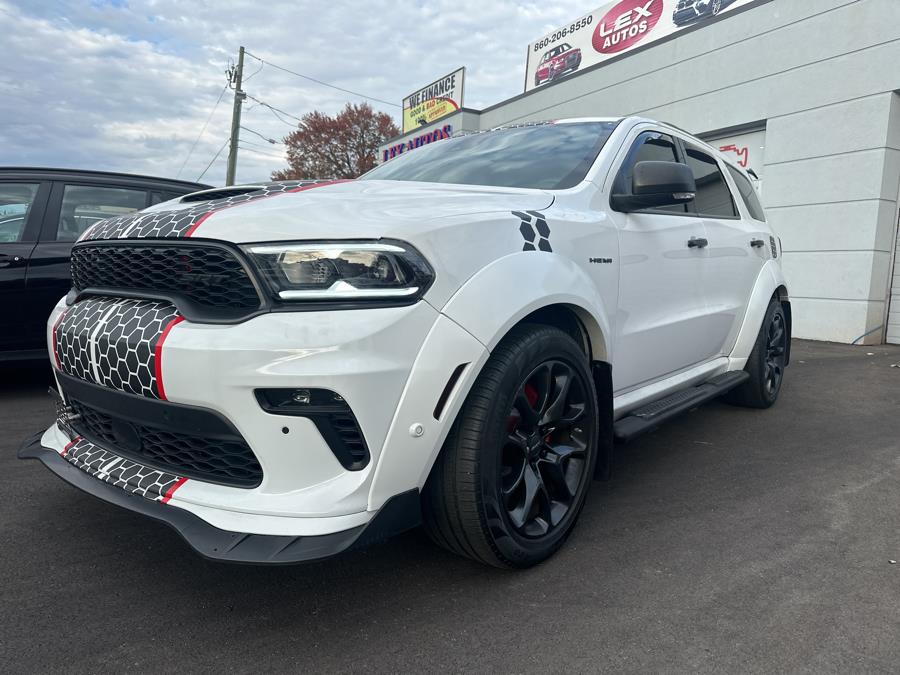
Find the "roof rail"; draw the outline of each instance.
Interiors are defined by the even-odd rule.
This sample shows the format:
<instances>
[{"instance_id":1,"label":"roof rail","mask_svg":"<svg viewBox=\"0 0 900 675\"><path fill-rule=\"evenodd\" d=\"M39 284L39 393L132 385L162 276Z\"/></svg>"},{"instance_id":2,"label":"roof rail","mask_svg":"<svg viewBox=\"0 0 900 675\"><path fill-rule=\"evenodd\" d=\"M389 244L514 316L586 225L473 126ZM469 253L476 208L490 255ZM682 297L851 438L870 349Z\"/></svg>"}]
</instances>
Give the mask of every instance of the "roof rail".
<instances>
[{"instance_id":1,"label":"roof rail","mask_svg":"<svg viewBox=\"0 0 900 675\"><path fill-rule=\"evenodd\" d=\"M660 123L675 129L679 131L688 135L696 137L695 133L688 131L683 128L668 122L664 121L660 121Z\"/></svg>"}]
</instances>

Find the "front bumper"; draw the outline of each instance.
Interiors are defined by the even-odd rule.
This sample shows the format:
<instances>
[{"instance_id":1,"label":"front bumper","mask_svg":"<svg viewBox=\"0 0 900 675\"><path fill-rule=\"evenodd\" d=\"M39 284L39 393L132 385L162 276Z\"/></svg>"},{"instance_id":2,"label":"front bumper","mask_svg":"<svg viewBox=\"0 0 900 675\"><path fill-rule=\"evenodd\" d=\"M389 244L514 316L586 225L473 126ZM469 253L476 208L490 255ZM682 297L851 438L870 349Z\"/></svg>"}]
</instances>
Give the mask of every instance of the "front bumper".
<instances>
[{"instance_id":1,"label":"front bumper","mask_svg":"<svg viewBox=\"0 0 900 675\"><path fill-rule=\"evenodd\" d=\"M132 494L94 477L65 460L59 453L43 445L39 433L26 440L17 453L20 459L37 459L64 481L97 498L163 522L177 531L192 548L202 556L213 560L242 563L288 564L326 558L352 549L367 546L419 525L421 521L418 490L412 490L391 498L367 524L325 535L295 536L263 535L230 531L217 528L188 511Z\"/></svg>"},{"instance_id":2,"label":"front bumper","mask_svg":"<svg viewBox=\"0 0 900 675\"><path fill-rule=\"evenodd\" d=\"M165 401L139 407L159 409L161 415L178 414L172 407L201 409L220 419L249 446L262 468L262 478L254 488L211 483L173 470L174 478L187 477L161 504L161 494L132 498L125 488L123 505L171 523L183 533L197 530L196 520L215 534L212 545L191 543L203 554L215 557L222 541L237 537L277 537L276 541L292 550L306 547L286 542L330 536L355 540L397 496L420 490L461 403L488 351L473 336L425 302L405 307L322 312L286 312L265 314L236 325L211 325L181 321L172 328L161 350L160 380L164 382ZM323 388L339 394L353 410L372 457L362 469L350 470L342 466L313 421L309 418L274 414L263 409L254 392L264 388ZM121 488L107 485L61 457L72 437L62 424L54 424L43 435L39 449L28 451L65 478L74 471L83 474L69 482L95 486L104 493ZM439 416L435 408L451 376L462 365L466 366ZM121 401L123 417L127 398L151 402L140 396L91 383ZM135 456L100 439L85 437L90 442L125 460ZM268 562L270 555L254 552L239 559ZM66 307L61 303L49 320L52 328ZM418 503L404 522L418 523ZM148 424L159 423L159 414L142 418ZM58 377L65 397L67 378ZM220 428L209 436L231 433ZM102 324L95 334L105 338ZM153 462L144 461L145 468L153 470ZM298 560L316 556L298 553ZM186 531L182 519L194 524ZM174 416L169 428L178 431ZM149 502L135 507L137 498ZM93 364L102 371L104 361Z\"/></svg>"}]
</instances>

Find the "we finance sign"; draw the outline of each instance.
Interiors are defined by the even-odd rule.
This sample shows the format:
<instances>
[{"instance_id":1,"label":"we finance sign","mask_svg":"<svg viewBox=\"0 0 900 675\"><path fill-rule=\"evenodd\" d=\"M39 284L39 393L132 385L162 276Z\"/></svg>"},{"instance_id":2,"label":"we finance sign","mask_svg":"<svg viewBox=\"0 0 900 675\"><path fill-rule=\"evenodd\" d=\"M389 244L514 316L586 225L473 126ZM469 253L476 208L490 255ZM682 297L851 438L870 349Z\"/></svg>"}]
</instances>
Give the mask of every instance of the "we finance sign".
<instances>
[{"instance_id":1,"label":"we finance sign","mask_svg":"<svg viewBox=\"0 0 900 675\"><path fill-rule=\"evenodd\" d=\"M529 45L526 72L525 91L531 90L560 80L584 69L690 28L701 26L739 8L771 0L619 0L605 5L549 33Z\"/></svg>"},{"instance_id":2,"label":"we finance sign","mask_svg":"<svg viewBox=\"0 0 900 675\"><path fill-rule=\"evenodd\" d=\"M403 111L402 130L404 134L417 128L426 126L460 109L463 104L465 68L461 68L420 89L403 99Z\"/></svg>"}]
</instances>

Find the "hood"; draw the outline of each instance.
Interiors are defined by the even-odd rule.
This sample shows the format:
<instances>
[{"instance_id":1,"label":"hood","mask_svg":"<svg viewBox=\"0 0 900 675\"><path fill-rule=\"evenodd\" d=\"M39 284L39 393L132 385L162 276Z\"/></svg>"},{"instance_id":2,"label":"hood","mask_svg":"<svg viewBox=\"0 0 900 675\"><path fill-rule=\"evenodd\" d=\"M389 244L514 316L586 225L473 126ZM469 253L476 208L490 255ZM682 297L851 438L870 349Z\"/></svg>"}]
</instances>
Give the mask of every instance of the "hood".
<instances>
[{"instance_id":1,"label":"hood","mask_svg":"<svg viewBox=\"0 0 900 675\"><path fill-rule=\"evenodd\" d=\"M238 243L286 240L367 238L403 238L426 229L429 221L481 213L539 210L548 207L555 200L552 194L542 190L395 181L358 180L354 181L275 183L259 191L206 202L184 202L177 200L157 205L141 212L100 222L88 230L81 239L152 238L192 237L217 239Z\"/></svg>"}]
</instances>

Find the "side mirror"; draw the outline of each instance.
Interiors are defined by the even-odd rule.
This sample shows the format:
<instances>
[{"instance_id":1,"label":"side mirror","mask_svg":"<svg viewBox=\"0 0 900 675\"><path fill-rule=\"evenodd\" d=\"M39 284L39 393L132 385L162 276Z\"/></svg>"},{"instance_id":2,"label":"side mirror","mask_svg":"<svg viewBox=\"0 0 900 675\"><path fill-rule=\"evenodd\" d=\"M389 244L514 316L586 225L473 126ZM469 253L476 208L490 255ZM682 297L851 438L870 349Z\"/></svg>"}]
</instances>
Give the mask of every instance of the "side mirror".
<instances>
[{"instance_id":1,"label":"side mirror","mask_svg":"<svg viewBox=\"0 0 900 675\"><path fill-rule=\"evenodd\" d=\"M628 194L614 194L611 199L612 206L616 211L629 212L656 207L687 203L695 198L696 186L692 171L687 165L673 162L645 161L636 164L633 173L632 192Z\"/></svg>"}]
</instances>

